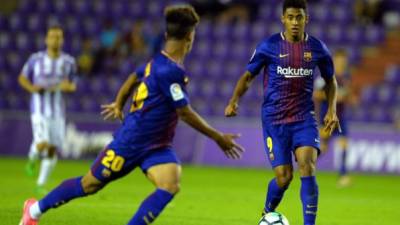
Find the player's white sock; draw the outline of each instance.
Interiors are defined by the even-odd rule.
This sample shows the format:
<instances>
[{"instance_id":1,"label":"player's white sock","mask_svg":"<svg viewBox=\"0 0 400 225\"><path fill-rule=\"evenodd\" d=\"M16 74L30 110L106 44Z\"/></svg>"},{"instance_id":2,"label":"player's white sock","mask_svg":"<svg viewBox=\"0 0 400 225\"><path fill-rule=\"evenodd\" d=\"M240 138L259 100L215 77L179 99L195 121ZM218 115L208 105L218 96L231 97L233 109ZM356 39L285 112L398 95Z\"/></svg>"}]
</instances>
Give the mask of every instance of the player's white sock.
<instances>
[{"instance_id":1,"label":"player's white sock","mask_svg":"<svg viewBox=\"0 0 400 225\"><path fill-rule=\"evenodd\" d=\"M52 157L54 158L45 158L42 160L41 165L39 177L37 183L38 186L43 186L47 181L51 173L54 168L57 161L57 157Z\"/></svg>"},{"instance_id":2,"label":"player's white sock","mask_svg":"<svg viewBox=\"0 0 400 225\"><path fill-rule=\"evenodd\" d=\"M29 211L31 218L35 219L39 219L42 214L41 210L40 212L39 202L38 201L36 202L32 205L31 206L29 209Z\"/></svg>"}]
</instances>

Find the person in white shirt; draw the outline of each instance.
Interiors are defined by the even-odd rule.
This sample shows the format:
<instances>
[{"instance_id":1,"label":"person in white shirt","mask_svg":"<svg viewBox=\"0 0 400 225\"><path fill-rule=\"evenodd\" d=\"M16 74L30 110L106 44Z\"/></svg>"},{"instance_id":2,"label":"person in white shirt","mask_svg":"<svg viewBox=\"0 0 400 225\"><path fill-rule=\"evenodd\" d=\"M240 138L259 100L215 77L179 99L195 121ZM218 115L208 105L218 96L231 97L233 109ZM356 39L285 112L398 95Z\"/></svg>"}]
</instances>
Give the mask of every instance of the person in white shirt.
<instances>
[{"instance_id":1,"label":"person in white shirt","mask_svg":"<svg viewBox=\"0 0 400 225\"><path fill-rule=\"evenodd\" d=\"M62 47L64 39L63 34L63 29L59 26L53 26L48 29L45 41L47 49L36 53L32 54L25 64L19 77L19 82L23 89L31 93L30 109L33 134L33 140L30 148L29 159L26 169L28 175L33 176L35 172L35 166L37 161L41 158L41 166L37 183L37 190L41 192L45 191L44 186L57 161L57 149L62 148L65 129L65 101L62 93L70 93L76 91L76 86L75 77L77 70L75 59L62 51Z\"/></svg>"}]
</instances>

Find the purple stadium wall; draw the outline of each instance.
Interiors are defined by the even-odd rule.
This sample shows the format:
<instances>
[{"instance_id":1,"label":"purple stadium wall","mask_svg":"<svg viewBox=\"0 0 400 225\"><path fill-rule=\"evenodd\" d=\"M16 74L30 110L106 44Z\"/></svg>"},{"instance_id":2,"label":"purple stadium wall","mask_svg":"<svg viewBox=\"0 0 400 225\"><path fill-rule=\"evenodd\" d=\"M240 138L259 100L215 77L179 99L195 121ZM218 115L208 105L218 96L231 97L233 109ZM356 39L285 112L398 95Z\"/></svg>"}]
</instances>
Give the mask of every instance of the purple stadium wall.
<instances>
[{"instance_id":1,"label":"purple stadium wall","mask_svg":"<svg viewBox=\"0 0 400 225\"><path fill-rule=\"evenodd\" d=\"M242 137L237 141L247 149L241 160L237 161L226 159L215 143L182 124L178 126L174 145L177 152L183 162L195 164L223 166L258 167L265 167L269 168L269 164L263 149L262 136L261 129L258 121L251 120L247 121L230 120L215 120L211 123L225 132L241 133ZM378 129L353 128L350 134L350 142L348 152L348 167L353 171L392 173L400 174L400 142L399 133L389 130L385 131ZM95 155L111 138L111 131L118 127L118 123L108 123L96 121L91 122L83 121L68 124L65 149L62 153L63 156L68 158L91 157ZM25 119L5 119L0 117L0 155L7 155L22 156L27 154L31 139L31 128L29 120ZM334 170L337 166L338 151L333 147L334 150L323 155L319 158L318 167L323 170Z\"/></svg>"}]
</instances>

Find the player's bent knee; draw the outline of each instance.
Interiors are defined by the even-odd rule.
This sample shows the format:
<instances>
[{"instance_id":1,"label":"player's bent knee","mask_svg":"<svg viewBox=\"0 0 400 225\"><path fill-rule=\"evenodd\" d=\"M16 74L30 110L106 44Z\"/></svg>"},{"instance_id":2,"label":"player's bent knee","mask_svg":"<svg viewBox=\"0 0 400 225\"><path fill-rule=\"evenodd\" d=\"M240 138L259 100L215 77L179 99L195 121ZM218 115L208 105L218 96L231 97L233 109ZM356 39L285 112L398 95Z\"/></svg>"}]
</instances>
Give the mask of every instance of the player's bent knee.
<instances>
[{"instance_id":1,"label":"player's bent knee","mask_svg":"<svg viewBox=\"0 0 400 225\"><path fill-rule=\"evenodd\" d=\"M293 175L290 173L286 173L288 174L279 175L276 177L278 186L283 187L288 187L290 184L293 178Z\"/></svg>"},{"instance_id":2,"label":"player's bent knee","mask_svg":"<svg viewBox=\"0 0 400 225\"><path fill-rule=\"evenodd\" d=\"M84 176L81 181L82 187L85 193L88 195L94 194L100 190L105 186L105 184L98 180L92 175L90 174L89 176L88 174Z\"/></svg>"},{"instance_id":3,"label":"player's bent knee","mask_svg":"<svg viewBox=\"0 0 400 225\"><path fill-rule=\"evenodd\" d=\"M158 185L157 188L162 189L170 193L175 195L176 194L180 191L180 184L178 183L162 183Z\"/></svg>"},{"instance_id":4,"label":"player's bent knee","mask_svg":"<svg viewBox=\"0 0 400 225\"><path fill-rule=\"evenodd\" d=\"M310 161L311 162L303 162L298 164L299 168L300 175L303 176L310 176L314 175L316 168L315 163Z\"/></svg>"}]
</instances>

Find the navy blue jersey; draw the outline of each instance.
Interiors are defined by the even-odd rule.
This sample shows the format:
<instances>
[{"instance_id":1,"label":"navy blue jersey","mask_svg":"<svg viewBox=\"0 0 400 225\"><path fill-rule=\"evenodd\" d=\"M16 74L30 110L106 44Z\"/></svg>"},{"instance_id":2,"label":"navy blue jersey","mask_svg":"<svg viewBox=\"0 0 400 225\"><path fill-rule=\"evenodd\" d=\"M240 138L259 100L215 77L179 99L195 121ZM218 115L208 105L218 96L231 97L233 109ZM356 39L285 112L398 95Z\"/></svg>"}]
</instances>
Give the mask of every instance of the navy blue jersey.
<instances>
[{"instance_id":1,"label":"navy blue jersey","mask_svg":"<svg viewBox=\"0 0 400 225\"><path fill-rule=\"evenodd\" d=\"M247 66L247 70L255 77L263 68L264 72L264 101L262 107L262 112L263 120L267 121L273 124L282 124L306 120L308 115L314 115L314 105L312 100L313 84L315 69L317 65L324 79L330 79L334 74L334 68L331 54L323 42L316 38L305 34L304 41L296 43L291 43L286 40L283 33L278 33L262 41L257 47L250 61Z\"/></svg>"},{"instance_id":2,"label":"navy blue jersey","mask_svg":"<svg viewBox=\"0 0 400 225\"><path fill-rule=\"evenodd\" d=\"M114 139L110 146L121 149L134 149L139 151L156 149L171 146L178 120L178 116L176 112L176 108L183 107L189 104L189 101L185 86L188 80L182 67L173 61L164 53L159 53L150 62L140 67L136 72L137 77L141 81L136 91L133 96L130 112L123 121L123 125L114 134Z\"/></svg>"}]
</instances>

